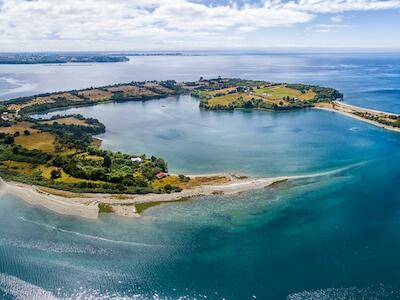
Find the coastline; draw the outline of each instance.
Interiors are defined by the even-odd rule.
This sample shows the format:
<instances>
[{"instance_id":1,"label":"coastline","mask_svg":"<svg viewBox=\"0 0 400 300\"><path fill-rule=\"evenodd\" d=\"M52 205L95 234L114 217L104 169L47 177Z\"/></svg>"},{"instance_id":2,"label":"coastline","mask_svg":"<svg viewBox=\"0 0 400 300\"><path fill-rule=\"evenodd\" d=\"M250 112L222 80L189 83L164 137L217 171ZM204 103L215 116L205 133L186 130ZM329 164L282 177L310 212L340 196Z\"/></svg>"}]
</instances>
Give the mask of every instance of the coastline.
<instances>
[{"instance_id":1,"label":"coastline","mask_svg":"<svg viewBox=\"0 0 400 300\"><path fill-rule=\"evenodd\" d=\"M256 178L244 178L236 174L222 173L228 179L228 183L207 185L202 185L191 188L185 189L180 192L157 194L125 194L75 193L50 189L38 186L31 186L26 184L14 182L5 182L0 177L0 191L4 194L10 194L18 197L31 205L44 207L56 213L63 215L75 216L90 219L96 219L99 215L99 204L106 204L111 206L115 214L121 216L130 218L141 217L141 214L137 212L135 204L154 204L149 207L164 203L183 201L202 196L223 195L233 195L254 190L272 187L276 185L285 183L290 180L303 179L331 175L354 167L364 163L358 163L353 165L329 171L304 175L280 176ZM213 174L194 175L195 176L213 176Z\"/></svg>"},{"instance_id":2,"label":"coastline","mask_svg":"<svg viewBox=\"0 0 400 300\"><path fill-rule=\"evenodd\" d=\"M0 177L0 186L1 194L10 194L19 198L32 205L45 207L49 210L62 215L76 216L88 219L96 219L98 215L98 207L95 201L81 201L84 199L73 198L69 199L41 192L38 187L16 182L5 182Z\"/></svg>"},{"instance_id":3,"label":"coastline","mask_svg":"<svg viewBox=\"0 0 400 300\"><path fill-rule=\"evenodd\" d=\"M228 183L211 185L202 185L187 189L185 189L178 193L133 195L129 194L91 194L87 193L75 194L74 193L48 189L38 186L31 186L26 184L15 182L6 182L0 179L0 186L2 194L10 194L15 196L34 206L42 206L56 213L63 215L75 216L90 219L96 219L99 214L99 204L107 204L111 206L115 214L126 217L140 217L136 210L135 204L152 203L156 203L182 201L193 198L202 196L219 195L233 195L248 191L259 189L266 188L278 183L285 182L290 179L304 178L310 176L285 176L262 178L249 178L241 179L231 174L225 174L229 179ZM64 192L65 196L61 196Z\"/></svg>"},{"instance_id":4,"label":"coastline","mask_svg":"<svg viewBox=\"0 0 400 300\"><path fill-rule=\"evenodd\" d=\"M380 128L400 133L400 128L398 128L380 123L379 122L360 117L348 111L347 111L343 108L338 108L338 109L331 107L324 106L320 105L322 106L316 106L311 109L323 110L338 113L351 118L370 124ZM343 103L340 103L340 106L346 107L351 110L351 109L358 110L362 112L371 112L379 114L396 115L396 114L379 111L376 110L366 109Z\"/></svg>"},{"instance_id":5,"label":"coastline","mask_svg":"<svg viewBox=\"0 0 400 300\"><path fill-rule=\"evenodd\" d=\"M230 195L267 187L293 179L306 178L328 173L298 176L285 176L262 178L250 178L228 173L197 175L192 175L188 177L197 178L219 176L224 180L219 182L208 182L204 181L197 182L190 186L173 187L171 182L149 190L121 189L104 188L95 190L97 182L89 181L94 185L81 191L96 191L99 193L74 193L59 189L55 189L15 182L4 183L0 177L0 192L12 194L33 205L39 205L62 215L70 215L93 219L97 218L99 213L113 212L119 215L129 217L137 217L147 208L163 203L183 201L196 197L214 195ZM377 121L369 119L369 113L376 117L398 117L397 114L362 108L336 101L318 103L312 108L338 113L378 127L393 131L400 132L400 128L380 123L381 119ZM97 105L109 102L132 101L143 101L164 98L170 96L181 95L188 92L188 90L177 90L174 84L175 89L168 94L159 94L155 96L142 95L142 99L135 99L130 96L125 96L124 100L113 99L102 101L69 103L67 107L62 107L61 110L80 106ZM161 169L165 171L166 167L160 167L156 164L157 158L147 161L157 170L156 175ZM54 154L54 150L39 145L35 149ZM53 111L60 111L60 107L51 107L46 109L46 113ZM126 166L130 166L132 157L124 156ZM92 141L96 141L99 147L101 143L93 137L93 131L88 133ZM54 133L54 129L45 127L44 132ZM43 104L35 102L36 98L32 97L32 106ZM125 191L127 194L110 194L116 191ZM82 147L87 151L89 146L72 143ZM104 166L97 163L99 170L103 172ZM17 106L22 103L16 104L11 100L6 103ZM148 194L129 194L141 192L153 192ZM112 87L124 87L123 83ZM16 110L14 118L18 118L18 110ZM63 175L59 169L58 179ZM34 113L27 112L23 114L27 116ZM297 98L285 99L292 102ZM11 140L14 144L14 137L8 136ZM105 159L105 155L101 154L100 159ZM137 86L130 86L131 90L137 88ZM25 143L25 148L33 145ZM90 159L84 161L91 165ZM166 164L161 158L161 165ZM111 161L107 167L111 169ZM109 162L113 158L108 156ZM19 124L17 119L14 125ZM170 192L183 189L179 192ZM38 181L25 181L29 183ZM252 109L264 109L256 107ZM44 161L50 161L46 157Z\"/></svg>"}]
</instances>

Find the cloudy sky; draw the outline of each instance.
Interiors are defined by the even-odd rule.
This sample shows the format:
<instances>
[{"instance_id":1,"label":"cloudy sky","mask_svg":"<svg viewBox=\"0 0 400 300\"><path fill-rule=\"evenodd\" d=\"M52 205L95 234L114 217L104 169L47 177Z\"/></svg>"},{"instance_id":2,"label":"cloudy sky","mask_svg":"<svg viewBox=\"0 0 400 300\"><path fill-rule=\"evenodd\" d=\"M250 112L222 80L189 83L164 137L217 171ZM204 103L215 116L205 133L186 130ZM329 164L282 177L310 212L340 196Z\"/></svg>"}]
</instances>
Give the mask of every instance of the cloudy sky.
<instances>
[{"instance_id":1,"label":"cloudy sky","mask_svg":"<svg viewBox=\"0 0 400 300\"><path fill-rule=\"evenodd\" d=\"M323 47L400 48L400 0L218 0L214 1L208 0L0 0L0 51L83 50L151 50L242 49L262 49L294 47Z\"/></svg>"}]
</instances>

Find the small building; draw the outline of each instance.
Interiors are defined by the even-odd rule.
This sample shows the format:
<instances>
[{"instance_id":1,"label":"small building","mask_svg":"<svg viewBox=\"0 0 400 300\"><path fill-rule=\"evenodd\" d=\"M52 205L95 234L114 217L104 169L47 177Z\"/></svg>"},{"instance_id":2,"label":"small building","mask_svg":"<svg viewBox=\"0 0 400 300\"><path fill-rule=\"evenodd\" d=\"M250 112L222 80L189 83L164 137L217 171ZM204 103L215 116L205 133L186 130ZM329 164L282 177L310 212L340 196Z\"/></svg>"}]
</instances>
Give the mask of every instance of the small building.
<instances>
[{"instance_id":1,"label":"small building","mask_svg":"<svg viewBox=\"0 0 400 300\"><path fill-rule=\"evenodd\" d=\"M135 163L140 164L142 162L142 158L138 157L135 157L131 158L131 161Z\"/></svg>"},{"instance_id":2,"label":"small building","mask_svg":"<svg viewBox=\"0 0 400 300\"><path fill-rule=\"evenodd\" d=\"M1 115L1 119L5 121L10 121L15 119L16 117L15 113L9 112L3 112Z\"/></svg>"},{"instance_id":3,"label":"small building","mask_svg":"<svg viewBox=\"0 0 400 300\"><path fill-rule=\"evenodd\" d=\"M158 179L162 179L168 176L168 174L164 172L158 172L160 173L156 174L156 178Z\"/></svg>"}]
</instances>

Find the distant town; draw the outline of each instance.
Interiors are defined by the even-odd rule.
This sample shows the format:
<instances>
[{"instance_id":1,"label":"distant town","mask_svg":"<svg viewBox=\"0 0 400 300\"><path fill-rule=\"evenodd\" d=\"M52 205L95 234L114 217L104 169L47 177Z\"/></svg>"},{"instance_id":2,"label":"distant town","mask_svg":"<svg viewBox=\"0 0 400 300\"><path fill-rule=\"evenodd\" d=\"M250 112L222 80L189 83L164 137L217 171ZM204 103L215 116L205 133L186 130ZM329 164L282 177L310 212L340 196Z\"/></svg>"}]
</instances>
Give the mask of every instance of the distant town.
<instances>
[{"instance_id":1,"label":"distant town","mask_svg":"<svg viewBox=\"0 0 400 300\"><path fill-rule=\"evenodd\" d=\"M49 52L44 52L26 53L20 52L22 53L0 53L0 64L55 64L78 63L116 63L129 61L129 56L179 56L183 55L182 53L168 52L132 52L110 53L88 52L80 52L76 53L68 52L63 53Z\"/></svg>"},{"instance_id":2,"label":"distant town","mask_svg":"<svg viewBox=\"0 0 400 300\"><path fill-rule=\"evenodd\" d=\"M94 54L88 54L56 53L0 53L0 64L54 64L77 63L112 63L128 61L130 59L124 55Z\"/></svg>"}]
</instances>

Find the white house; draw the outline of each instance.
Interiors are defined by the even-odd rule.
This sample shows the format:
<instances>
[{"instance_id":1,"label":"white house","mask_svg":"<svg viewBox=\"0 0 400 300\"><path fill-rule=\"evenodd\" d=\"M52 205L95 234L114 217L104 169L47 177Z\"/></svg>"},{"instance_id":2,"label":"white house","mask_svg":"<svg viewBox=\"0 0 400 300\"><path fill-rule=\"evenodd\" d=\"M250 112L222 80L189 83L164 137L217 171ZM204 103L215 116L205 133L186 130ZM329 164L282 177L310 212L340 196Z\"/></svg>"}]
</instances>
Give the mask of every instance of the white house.
<instances>
[{"instance_id":1,"label":"white house","mask_svg":"<svg viewBox=\"0 0 400 300\"><path fill-rule=\"evenodd\" d=\"M138 164L142 162L142 159L139 157L133 157L135 158L131 158L131 161Z\"/></svg>"},{"instance_id":2,"label":"white house","mask_svg":"<svg viewBox=\"0 0 400 300\"><path fill-rule=\"evenodd\" d=\"M16 118L16 114L11 112L3 112L1 115L1 119L5 121L15 120L14 119Z\"/></svg>"}]
</instances>

